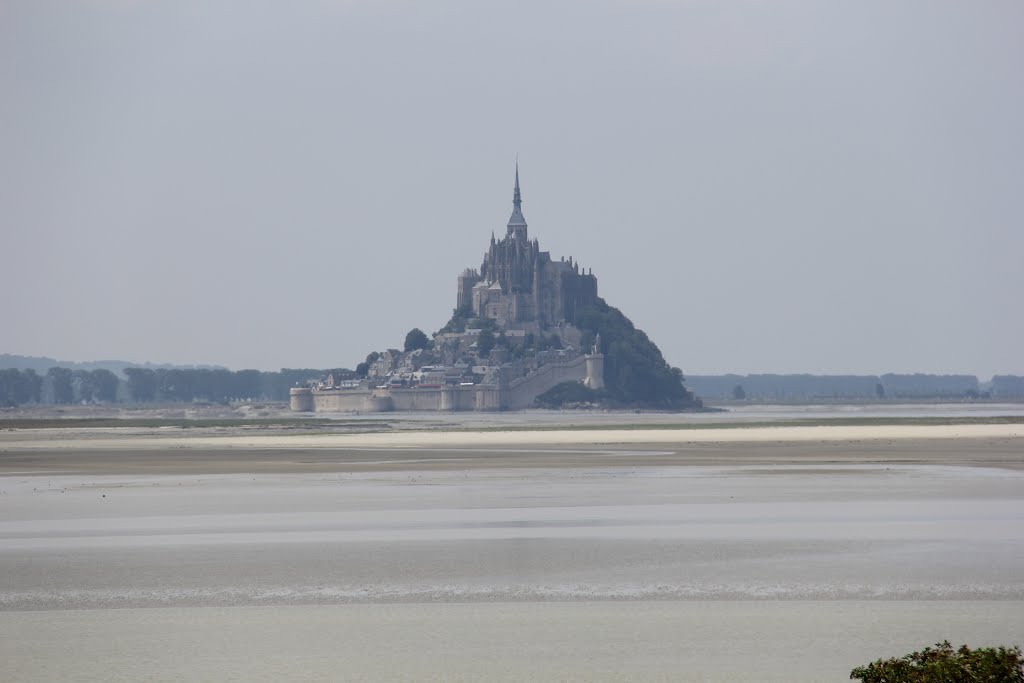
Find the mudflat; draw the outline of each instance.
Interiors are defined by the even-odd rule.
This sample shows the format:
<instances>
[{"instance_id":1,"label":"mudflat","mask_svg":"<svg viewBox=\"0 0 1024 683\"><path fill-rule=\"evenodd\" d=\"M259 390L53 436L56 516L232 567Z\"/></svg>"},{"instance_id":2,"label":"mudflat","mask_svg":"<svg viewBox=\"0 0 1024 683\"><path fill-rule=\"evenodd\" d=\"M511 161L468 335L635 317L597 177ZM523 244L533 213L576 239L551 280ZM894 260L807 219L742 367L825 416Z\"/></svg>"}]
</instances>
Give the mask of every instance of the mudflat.
<instances>
[{"instance_id":1,"label":"mudflat","mask_svg":"<svg viewBox=\"0 0 1024 683\"><path fill-rule=\"evenodd\" d=\"M1013 424L920 427L783 427L693 430L561 430L528 432L422 431L343 435L186 435L156 430L141 430L113 437L108 429L94 435L87 430L22 430L0 434L0 474L156 474L341 472L415 469L438 470L493 468L567 468L599 465L613 467L874 463L952 465L1024 469L1024 426Z\"/></svg>"},{"instance_id":2,"label":"mudflat","mask_svg":"<svg viewBox=\"0 0 1024 683\"><path fill-rule=\"evenodd\" d=\"M1024 632L1020 618L1023 602L762 601L666 602L665 601L571 603L443 603L215 608L114 609L0 614L0 650L8 680L88 680L219 681L223 680L592 681L705 681L774 683L848 681L850 668L885 654L900 655L954 634L982 643L1022 642Z\"/></svg>"},{"instance_id":3,"label":"mudflat","mask_svg":"<svg viewBox=\"0 0 1024 683\"><path fill-rule=\"evenodd\" d=\"M825 427L811 433L741 430L674 431L674 439L644 429L600 430L418 432L328 435L28 430L0 433L0 652L13 679L200 680L243 679L504 680L846 680L851 667L945 639L977 645L1024 641L1024 441L1014 425L936 425L927 433Z\"/></svg>"}]
</instances>

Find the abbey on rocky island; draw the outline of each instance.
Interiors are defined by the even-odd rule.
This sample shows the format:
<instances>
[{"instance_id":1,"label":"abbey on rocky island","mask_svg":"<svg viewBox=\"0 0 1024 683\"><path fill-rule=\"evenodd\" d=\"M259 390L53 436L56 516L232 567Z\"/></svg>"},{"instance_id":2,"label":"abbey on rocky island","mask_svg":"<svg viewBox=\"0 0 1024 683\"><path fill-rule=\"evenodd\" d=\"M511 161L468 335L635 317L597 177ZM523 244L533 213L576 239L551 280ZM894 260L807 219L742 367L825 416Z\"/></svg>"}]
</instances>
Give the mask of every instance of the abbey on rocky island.
<instances>
[{"instance_id":1,"label":"abbey on rocky island","mask_svg":"<svg viewBox=\"0 0 1024 683\"><path fill-rule=\"evenodd\" d=\"M497 240L494 234L479 270L468 269L459 276L456 307L452 320L429 341L423 334L414 348L394 349L371 353L353 377L339 378L331 376L291 389L291 408L296 411L489 410L531 408L537 397L564 382L579 382L592 390L604 387L600 334L583 348L583 335L574 324L577 312L598 302L596 277L569 258L556 261L530 237L523 213L517 162L512 211L504 238Z\"/></svg>"}]
</instances>

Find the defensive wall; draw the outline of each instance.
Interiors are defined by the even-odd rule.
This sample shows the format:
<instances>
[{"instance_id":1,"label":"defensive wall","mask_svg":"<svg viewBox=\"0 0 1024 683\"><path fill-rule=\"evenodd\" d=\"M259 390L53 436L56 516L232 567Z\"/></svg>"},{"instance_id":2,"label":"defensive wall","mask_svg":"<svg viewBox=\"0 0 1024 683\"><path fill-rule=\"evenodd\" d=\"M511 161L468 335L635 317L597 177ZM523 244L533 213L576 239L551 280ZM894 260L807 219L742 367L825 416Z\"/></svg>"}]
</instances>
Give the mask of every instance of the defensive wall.
<instances>
[{"instance_id":1,"label":"defensive wall","mask_svg":"<svg viewBox=\"0 0 1024 683\"><path fill-rule=\"evenodd\" d=\"M507 409L518 410L531 407L537 397L561 383L569 381L581 381L592 387L595 375L603 380L603 357L599 354L595 356L583 356L564 362L546 364L525 376L511 381L507 393ZM601 360L600 373L595 370L595 360ZM594 370L594 376L589 372Z\"/></svg>"},{"instance_id":2,"label":"defensive wall","mask_svg":"<svg viewBox=\"0 0 1024 683\"><path fill-rule=\"evenodd\" d=\"M571 381L580 381L593 388L603 387L603 355L597 354L544 365L524 377L497 384L419 388L347 389L315 389L296 387L291 390L290 405L292 412L375 412L400 411L478 411L519 410L531 407L537 397L560 383Z\"/></svg>"}]
</instances>

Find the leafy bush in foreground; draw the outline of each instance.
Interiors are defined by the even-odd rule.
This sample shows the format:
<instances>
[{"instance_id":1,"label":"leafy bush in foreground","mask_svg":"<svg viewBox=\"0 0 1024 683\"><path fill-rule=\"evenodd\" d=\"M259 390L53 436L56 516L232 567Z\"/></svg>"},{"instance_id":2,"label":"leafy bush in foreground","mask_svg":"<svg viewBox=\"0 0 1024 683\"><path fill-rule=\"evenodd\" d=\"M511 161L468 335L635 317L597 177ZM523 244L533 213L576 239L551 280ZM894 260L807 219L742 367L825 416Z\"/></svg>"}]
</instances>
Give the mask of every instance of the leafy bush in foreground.
<instances>
[{"instance_id":1,"label":"leafy bush in foreground","mask_svg":"<svg viewBox=\"0 0 1024 683\"><path fill-rule=\"evenodd\" d=\"M866 683L1024 683L1024 661L1020 647L979 648L972 650L965 644L955 651L948 641L936 644L934 649L928 647L900 658L880 659L866 666L854 668L849 677Z\"/></svg>"}]
</instances>

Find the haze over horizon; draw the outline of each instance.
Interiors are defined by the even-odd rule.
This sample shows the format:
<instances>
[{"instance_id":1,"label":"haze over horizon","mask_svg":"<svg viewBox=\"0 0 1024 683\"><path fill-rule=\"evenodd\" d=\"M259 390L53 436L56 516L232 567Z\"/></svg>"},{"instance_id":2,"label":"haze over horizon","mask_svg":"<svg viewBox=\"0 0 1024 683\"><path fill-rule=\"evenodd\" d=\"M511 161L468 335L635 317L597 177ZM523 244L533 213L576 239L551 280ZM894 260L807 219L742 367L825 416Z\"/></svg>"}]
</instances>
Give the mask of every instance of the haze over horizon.
<instances>
[{"instance_id":1,"label":"haze over horizon","mask_svg":"<svg viewBox=\"0 0 1024 683\"><path fill-rule=\"evenodd\" d=\"M0 352L80 361L110 359L250 368L355 366L370 351L400 346L408 329L439 330L455 305L457 274L478 265L492 232L503 235L511 206L513 161L519 153L525 218L543 250L575 259L598 276L599 294L630 317L684 373L886 373L1023 374L1024 136L1024 5L1013 2L662 2L658 0L513 4L313 1L303 4L97 0L45 3L0 0L0 217L5 257L0 274Z\"/></svg>"}]
</instances>

